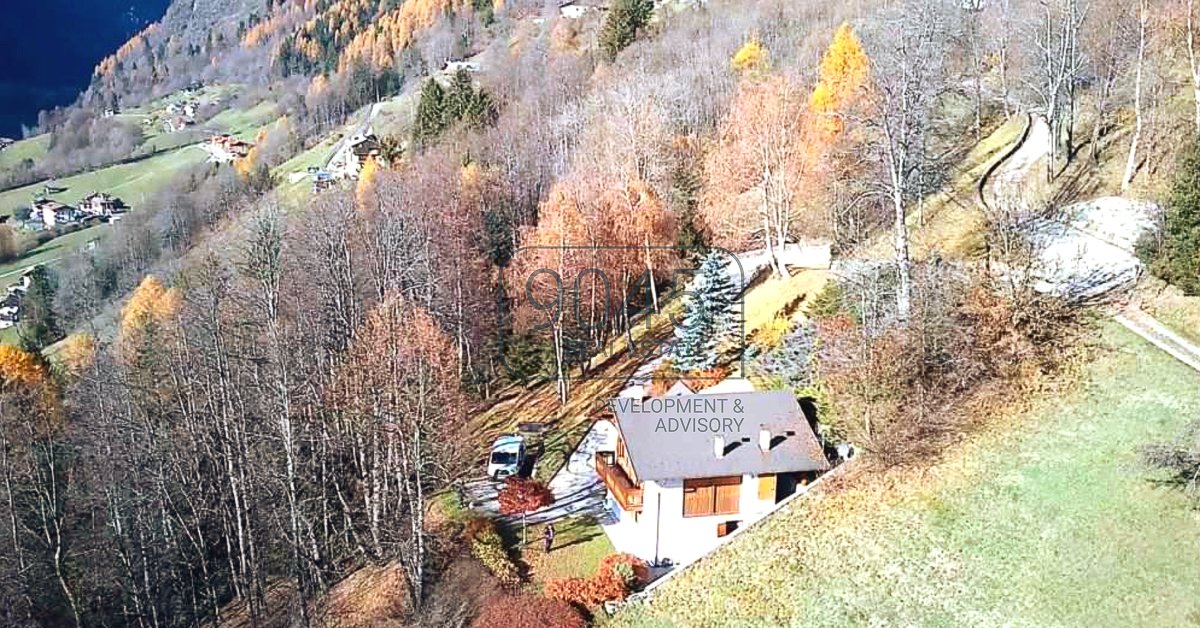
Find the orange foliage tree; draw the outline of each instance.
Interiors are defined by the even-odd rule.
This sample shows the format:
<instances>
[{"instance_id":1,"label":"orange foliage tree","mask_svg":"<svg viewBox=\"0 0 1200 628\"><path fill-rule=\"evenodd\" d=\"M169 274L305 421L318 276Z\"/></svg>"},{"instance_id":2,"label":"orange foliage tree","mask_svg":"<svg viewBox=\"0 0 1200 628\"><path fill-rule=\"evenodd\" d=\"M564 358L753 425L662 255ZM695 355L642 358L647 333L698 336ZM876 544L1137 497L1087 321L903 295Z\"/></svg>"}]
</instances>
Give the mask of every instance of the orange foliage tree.
<instances>
[{"instance_id":1,"label":"orange foliage tree","mask_svg":"<svg viewBox=\"0 0 1200 628\"><path fill-rule=\"evenodd\" d=\"M734 55L731 60L731 65L733 69L740 72L745 71L763 71L769 68L769 56L766 48L756 36L747 41Z\"/></svg>"},{"instance_id":2,"label":"orange foliage tree","mask_svg":"<svg viewBox=\"0 0 1200 628\"><path fill-rule=\"evenodd\" d=\"M337 373L327 403L338 418L334 438L358 453L358 477L353 479L356 507L369 514L361 531L366 547L375 558L384 558L402 537L398 559L410 584L410 604L420 599L428 560L426 553L429 531L424 521L431 495L445 486L460 462L466 404L457 378L453 344L426 310L398 296L389 295L373 309L356 335Z\"/></svg>"},{"instance_id":3,"label":"orange foliage tree","mask_svg":"<svg viewBox=\"0 0 1200 628\"><path fill-rule=\"evenodd\" d=\"M346 71L359 62L375 69L386 69L393 65L395 57L409 45L420 31L434 25L439 18L448 13L469 11L473 5L469 0L407 0L390 12L373 21L350 40L343 50L339 59L339 70Z\"/></svg>"},{"instance_id":4,"label":"orange foliage tree","mask_svg":"<svg viewBox=\"0 0 1200 628\"><path fill-rule=\"evenodd\" d=\"M719 138L706 157L704 167L705 190L701 205L701 217L713 235L716 244L738 251L761 245L769 252L777 275L784 271L776 256L776 249L784 245L797 227L809 236L824 235L826 227L811 199L815 185L811 180L816 151L812 143L808 114L803 94L791 80L782 76L768 76L761 79L749 77L742 82L731 109L721 126Z\"/></svg>"},{"instance_id":5,"label":"orange foliage tree","mask_svg":"<svg viewBox=\"0 0 1200 628\"><path fill-rule=\"evenodd\" d=\"M358 180L356 184L356 199L360 209L365 211L375 208L375 188L379 173L379 167L377 161L374 157L369 157L364 163L358 176Z\"/></svg>"},{"instance_id":6,"label":"orange foliage tree","mask_svg":"<svg viewBox=\"0 0 1200 628\"><path fill-rule=\"evenodd\" d=\"M147 275L135 289L122 311L121 317L120 334L123 339L131 337L151 326L161 326L173 317L179 310L181 300L177 288L167 288L155 275Z\"/></svg>"},{"instance_id":7,"label":"orange foliage tree","mask_svg":"<svg viewBox=\"0 0 1200 628\"><path fill-rule=\"evenodd\" d=\"M680 261L674 247L677 224L674 216L651 187L636 178L626 185L608 187L597 177L577 176L556 185L541 209L537 226L525 230L521 239L522 251L509 271L510 288L517 306L516 319L518 329L546 329L553 340L561 401L565 402L569 389L566 371L572 359L567 350L571 333L586 346L581 355L587 355L602 344L610 332L622 328L630 332L629 307L643 289L655 305L657 300L656 283L671 274ZM552 303L561 303L563 307L547 307Z\"/></svg>"}]
</instances>

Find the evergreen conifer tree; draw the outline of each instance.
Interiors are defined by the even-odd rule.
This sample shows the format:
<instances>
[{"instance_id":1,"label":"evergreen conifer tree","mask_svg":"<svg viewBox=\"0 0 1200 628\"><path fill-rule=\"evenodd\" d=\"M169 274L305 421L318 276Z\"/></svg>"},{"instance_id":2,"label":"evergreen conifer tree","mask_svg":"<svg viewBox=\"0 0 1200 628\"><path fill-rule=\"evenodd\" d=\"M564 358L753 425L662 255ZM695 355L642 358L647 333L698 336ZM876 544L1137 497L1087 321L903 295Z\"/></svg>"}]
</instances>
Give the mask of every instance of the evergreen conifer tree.
<instances>
[{"instance_id":1,"label":"evergreen conifer tree","mask_svg":"<svg viewBox=\"0 0 1200 628\"><path fill-rule=\"evenodd\" d=\"M716 365L719 357L718 348L722 342L732 336L735 330L736 314L734 304L738 290L730 278L720 255L712 253L705 257L694 280L681 324L675 331L676 340L672 353L672 359L676 368L684 372L708 369Z\"/></svg>"},{"instance_id":2,"label":"evergreen conifer tree","mask_svg":"<svg viewBox=\"0 0 1200 628\"><path fill-rule=\"evenodd\" d=\"M441 86L436 80L431 79L426 81L422 89L413 126L413 140L419 146L425 146L437 138L446 127L448 123L446 96L445 92Z\"/></svg>"},{"instance_id":3,"label":"evergreen conifer tree","mask_svg":"<svg viewBox=\"0 0 1200 628\"><path fill-rule=\"evenodd\" d=\"M56 287L54 277L42 266L36 266L29 273L30 283L20 305L21 321L18 328L21 347L28 352L37 353L64 336L53 309Z\"/></svg>"},{"instance_id":4,"label":"evergreen conifer tree","mask_svg":"<svg viewBox=\"0 0 1200 628\"><path fill-rule=\"evenodd\" d=\"M1166 205L1161 247L1148 240L1138 244L1143 261L1148 259L1151 270L1158 276L1183 290L1186 295L1200 295L1200 235L1200 143L1195 143L1184 152L1174 174L1174 179Z\"/></svg>"},{"instance_id":5,"label":"evergreen conifer tree","mask_svg":"<svg viewBox=\"0 0 1200 628\"><path fill-rule=\"evenodd\" d=\"M638 32L648 24L653 11L653 0L615 0L610 8L609 12L599 37L599 42L602 52L607 60L613 61L618 53L634 41Z\"/></svg>"}]
</instances>

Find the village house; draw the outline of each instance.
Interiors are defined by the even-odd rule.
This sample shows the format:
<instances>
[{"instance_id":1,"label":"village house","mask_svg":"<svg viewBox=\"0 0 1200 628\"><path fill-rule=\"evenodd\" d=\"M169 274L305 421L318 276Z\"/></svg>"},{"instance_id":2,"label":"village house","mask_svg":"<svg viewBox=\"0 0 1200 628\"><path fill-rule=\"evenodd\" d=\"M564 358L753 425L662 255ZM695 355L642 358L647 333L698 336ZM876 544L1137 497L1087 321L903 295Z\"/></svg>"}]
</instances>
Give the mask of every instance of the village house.
<instances>
[{"instance_id":1,"label":"village house","mask_svg":"<svg viewBox=\"0 0 1200 628\"><path fill-rule=\"evenodd\" d=\"M230 162L247 156L254 145L227 134L213 135L205 146L206 151L210 153L211 161L222 162Z\"/></svg>"},{"instance_id":2,"label":"village house","mask_svg":"<svg viewBox=\"0 0 1200 628\"><path fill-rule=\"evenodd\" d=\"M8 287L5 295L0 301L0 329L10 328L20 322L20 309L21 303L31 283L30 273L32 268L23 274L18 284Z\"/></svg>"},{"instance_id":3,"label":"village house","mask_svg":"<svg viewBox=\"0 0 1200 628\"><path fill-rule=\"evenodd\" d=\"M169 117L164 121L163 126L164 132L169 133L178 132L194 124L193 123L192 119L182 116L177 115Z\"/></svg>"},{"instance_id":4,"label":"village house","mask_svg":"<svg viewBox=\"0 0 1200 628\"><path fill-rule=\"evenodd\" d=\"M617 547L654 563L665 560L678 564L700 557L715 548L725 536L766 516L778 503L831 467L823 449L793 393L784 391L719 394L682 394L657 398L619 398L612 403L618 437L613 450L596 452L595 467L605 486L608 520L604 529Z\"/></svg>"},{"instance_id":5,"label":"village house","mask_svg":"<svg viewBox=\"0 0 1200 628\"><path fill-rule=\"evenodd\" d=\"M39 217L44 227L48 228L60 224L72 223L78 219L78 213L76 209L54 200L42 197L34 200L32 207L32 215Z\"/></svg>"},{"instance_id":6,"label":"village house","mask_svg":"<svg viewBox=\"0 0 1200 628\"><path fill-rule=\"evenodd\" d=\"M569 0L559 3L559 8L560 14L563 18L575 20L583 18L590 12L607 10L606 6L593 0Z\"/></svg>"},{"instance_id":7,"label":"village house","mask_svg":"<svg viewBox=\"0 0 1200 628\"><path fill-rule=\"evenodd\" d=\"M120 199L106 193L94 192L82 198L79 204L78 209L83 213L90 216L103 217L108 217L117 212L122 205Z\"/></svg>"},{"instance_id":8,"label":"village house","mask_svg":"<svg viewBox=\"0 0 1200 628\"><path fill-rule=\"evenodd\" d=\"M479 62L473 61L459 60L461 61L448 61L443 70L444 74L449 75L453 75L462 70L471 73L478 73L483 69Z\"/></svg>"},{"instance_id":9,"label":"village house","mask_svg":"<svg viewBox=\"0 0 1200 628\"><path fill-rule=\"evenodd\" d=\"M378 138L373 134L369 132L365 134L356 134L346 141L330 161L328 167L328 173L335 178L357 179L362 167L368 159L382 160L381 153L381 146Z\"/></svg>"}]
</instances>

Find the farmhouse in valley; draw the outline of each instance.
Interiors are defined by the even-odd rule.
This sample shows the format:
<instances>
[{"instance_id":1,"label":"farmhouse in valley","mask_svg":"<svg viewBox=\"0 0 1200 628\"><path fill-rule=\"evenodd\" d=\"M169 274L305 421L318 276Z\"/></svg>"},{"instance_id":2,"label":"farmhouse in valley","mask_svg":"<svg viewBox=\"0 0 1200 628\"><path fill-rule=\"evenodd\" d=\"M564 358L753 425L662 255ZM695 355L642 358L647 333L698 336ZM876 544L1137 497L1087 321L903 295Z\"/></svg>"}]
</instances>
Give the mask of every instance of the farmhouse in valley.
<instances>
[{"instance_id":1,"label":"farmhouse in valley","mask_svg":"<svg viewBox=\"0 0 1200 628\"><path fill-rule=\"evenodd\" d=\"M108 217L119 211L123 205L120 199L109 194L97 192L93 192L81 199L78 207L81 212L87 215L99 217Z\"/></svg>"},{"instance_id":2,"label":"farmhouse in valley","mask_svg":"<svg viewBox=\"0 0 1200 628\"><path fill-rule=\"evenodd\" d=\"M32 215L40 218L44 227L52 227L58 224L74 222L78 217L78 213L76 209L49 198L42 197L34 200L32 207Z\"/></svg>"},{"instance_id":3,"label":"farmhouse in valley","mask_svg":"<svg viewBox=\"0 0 1200 628\"><path fill-rule=\"evenodd\" d=\"M31 267L22 274L20 281L16 284L8 287L6 293L0 300L0 329L6 329L14 326L20 322L20 311L22 301L31 283L30 274L35 267Z\"/></svg>"},{"instance_id":4,"label":"farmhouse in valley","mask_svg":"<svg viewBox=\"0 0 1200 628\"><path fill-rule=\"evenodd\" d=\"M204 147L210 155L212 161L221 162L230 162L247 156L254 144L239 139L228 134L214 135Z\"/></svg>"},{"instance_id":5,"label":"farmhouse in valley","mask_svg":"<svg viewBox=\"0 0 1200 628\"><path fill-rule=\"evenodd\" d=\"M357 179L365 162L369 159L381 160L381 143L375 134L369 132L356 134L347 140L329 162L327 170L334 178Z\"/></svg>"},{"instance_id":6,"label":"farmhouse in valley","mask_svg":"<svg viewBox=\"0 0 1200 628\"><path fill-rule=\"evenodd\" d=\"M614 451L598 451L594 463L605 485L609 523L605 527L614 544L650 562L668 559L678 564L709 552L728 534L765 516L776 504L831 468L823 449L793 393L783 391L691 394L642 399L621 398L612 403L618 435Z\"/></svg>"}]
</instances>

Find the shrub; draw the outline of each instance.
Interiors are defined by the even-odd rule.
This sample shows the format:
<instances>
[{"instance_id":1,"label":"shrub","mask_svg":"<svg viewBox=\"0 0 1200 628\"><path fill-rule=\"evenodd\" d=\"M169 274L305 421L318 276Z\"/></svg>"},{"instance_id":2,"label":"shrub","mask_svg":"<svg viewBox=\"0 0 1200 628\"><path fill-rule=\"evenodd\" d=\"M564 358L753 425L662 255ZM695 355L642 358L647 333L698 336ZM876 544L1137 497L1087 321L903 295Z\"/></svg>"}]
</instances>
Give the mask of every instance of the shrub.
<instances>
[{"instance_id":1,"label":"shrub","mask_svg":"<svg viewBox=\"0 0 1200 628\"><path fill-rule=\"evenodd\" d=\"M494 540L489 538L482 538L471 543L471 554L480 561L486 569L496 577L504 586L515 586L521 582L519 570L501 543L497 543L500 536L496 535Z\"/></svg>"},{"instance_id":2,"label":"shrub","mask_svg":"<svg viewBox=\"0 0 1200 628\"><path fill-rule=\"evenodd\" d=\"M638 557L625 553L616 553L603 558L597 569L597 574L611 573L619 576L629 592L644 585L649 582L650 572L647 563Z\"/></svg>"},{"instance_id":3,"label":"shrub","mask_svg":"<svg viewBox=\"0 0 1200 628\"><path fill-rule=\"evenodd\" d=\"M468 521L464 528L463 536L469 544L472 555L505 586L514 586L520 583L521 579L519 569L509 556L502 538L491 519L480 517L475 517Z\"/></svg>"},{"instance_id":4,"label":"shrub","mask_svg":"<svg viewBox=\"0 0 1200 628\"><path fill-rule=\"evenodd\" d=\"M575 577L554 579L547 582L544 587L544 592L547 598L585 607L592 606L603 600L595 600L595 591L591 579Z\"/></svg>"},{"instance_id":5,"label":"shrub","mask_svg":"<svg viewBox=\"0 0 1200 628\"><path fill-rule=\"evenodd\" d=\"M498 497L500 512L505 515L529 513L554 503L554 495L545 484L534 479L512 476L506 479L505 485L500 491Z\"/></svg>"},{"instance_id":6,"label":"shrub","mask_svg":"<svg viewBox=\"0 0 1200 628\"><path fill-rule=\"evenodd\" d=\"M768 352L778 347L791 329L792 325L790 318L782 316L777 316L765 325L754 331L753 336L749 342L758 347L763 353Z\"/></svg>"},{"instance_id":7,"label":"shrub","mask_svg":"<svg viewBox=\"0 0 1200 628\"><path fill-rule=\"evenodd\" d=\"M494 522L492 519L485 517L473 517L466 522L463 531L463 536L466 540L471 541L478 539L481 535L489 532L495 534L496 530Z\"/></svg>"},{"instance_id":8,"label":"shrub","mask_svg":"<svg viewBox=\"0 0 1200 628\"><path fill-rule=\"evenodd\" d=\"M629 594L649 581L649 569L646 563L637 557L627 554L612 554L602 560L591 578L567 578L548 581L545 587L545 595L549 597L585 607L595 606L610 600L624 600Z\"/></svg>"},{"instance_id":9,"label":"shrub","mask_svg":"<svg viewBox=\"0 0 1200 628\"><path fill-rule=\"evenodd\" d=\"M500 597L487 604L472 624L472 628L584 628L587 624L585 619L570 603L545 597L530 595Z\"/></svg>"}]
</instances>

